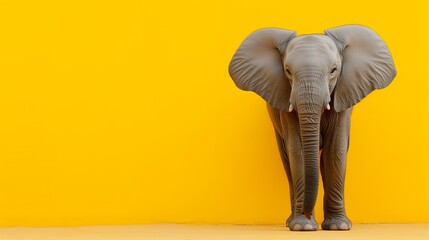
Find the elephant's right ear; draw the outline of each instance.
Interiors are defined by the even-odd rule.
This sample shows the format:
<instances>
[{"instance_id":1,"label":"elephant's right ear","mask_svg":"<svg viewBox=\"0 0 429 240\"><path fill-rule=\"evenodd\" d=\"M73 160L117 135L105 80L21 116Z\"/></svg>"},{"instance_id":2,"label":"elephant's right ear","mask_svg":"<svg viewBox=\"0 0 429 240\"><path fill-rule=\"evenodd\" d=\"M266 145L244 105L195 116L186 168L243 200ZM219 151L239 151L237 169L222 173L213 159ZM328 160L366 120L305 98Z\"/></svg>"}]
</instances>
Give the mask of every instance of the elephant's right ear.
<instances>
[{"instance_id":1,"label":"elephant's right ear","mask_svg":"<svg viewBox=\"0 0 429 240\"><path fill-rule=\"evenodd\" d=\"M229 74L234 81L238 88L248 91L254 91L276 109L283 110L288 110L291 87L289 82L285 75L282 59L289 41L297 34L293 31L274 28L266 28L254 32L246 38L237 50L232 59L229 66Z\"/></svg>"}]
</instances>

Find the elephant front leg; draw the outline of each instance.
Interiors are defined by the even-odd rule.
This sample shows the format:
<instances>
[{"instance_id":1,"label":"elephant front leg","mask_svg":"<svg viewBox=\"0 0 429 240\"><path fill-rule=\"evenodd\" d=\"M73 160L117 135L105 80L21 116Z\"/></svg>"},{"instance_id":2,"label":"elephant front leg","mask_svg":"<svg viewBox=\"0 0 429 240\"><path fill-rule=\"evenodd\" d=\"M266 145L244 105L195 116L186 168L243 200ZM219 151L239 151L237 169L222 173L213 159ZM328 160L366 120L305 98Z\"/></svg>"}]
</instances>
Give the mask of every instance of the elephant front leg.
<instances>
[{"instance_id":1,"label":"elephant front leg","mask_svg":"<svg viewBox=\"0 0 429 240\"><path fill-rule=\"evenodd\" d=\"M301 148L298 141L294 139L293 143L288 143L288 155L290 159L291 179L294 192L293 205L293 211L288 221L288 227L293 231L314 231L318 229L318 225L315 219L314 209L310 220L306 218L303 213L304 193L305 182L304 175L304 166L303 157L301 152Z\"/></svg>"},{"instance_id":2,"label":"elephant front leg","mask_svg":"<svg viewBox=\"0 0 429 240\"><path fill-rule=\"evenodd\" d=\"M351 227L351 222L346 216L344 204L344 186L346 166L346 160L349 142L349 137L350 115L336 118L335 124L329 127L324 139L323 149L321 157L321 168L323 179L323 184L325 192L324 199L324 220L322 224L322 229L327 230L349 230Z\"/></svg>"},{"instance_id":3,"label":"elephant front leg","mask_svg":"<svg viewBox=\"0 0 429 240\"><path fill-rule=\"evenodd\" d=\"M285 165L291 190L291 199L292 211L291 215L287 221L287 226L293 231L314 231L319 229L314 217L314 210L310 220L306 218L303 213L304 193L305 182L304 175L304 164L302 152L302 147L299 128L298 119L297 115L294 113L281 113L281 120L283 128L282 130L283 134L283 148L279 149L283 151L287 165Z\"/></svg>"}]
</instances>

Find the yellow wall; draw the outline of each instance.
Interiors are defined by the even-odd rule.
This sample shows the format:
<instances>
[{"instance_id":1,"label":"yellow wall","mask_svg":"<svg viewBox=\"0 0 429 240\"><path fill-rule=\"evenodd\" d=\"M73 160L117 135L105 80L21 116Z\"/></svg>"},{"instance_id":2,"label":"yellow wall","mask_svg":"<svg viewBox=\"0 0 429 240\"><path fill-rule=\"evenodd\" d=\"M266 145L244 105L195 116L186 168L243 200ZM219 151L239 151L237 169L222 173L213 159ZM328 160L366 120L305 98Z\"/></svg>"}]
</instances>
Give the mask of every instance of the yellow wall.
<instances>
[{"instance_id":1,"label":"yellow wall","mask_svg":"<svg viewBox=\"0 0 429 240\"><path fill-rule=\"evenodd\" d=\"M243 39L255 29L271 26L295 29L300 33L321 33L326 28L357 22L372 27L387 41L399 72L396 80L385 90L373 93L356 107L353 116L351 145L346 179L346 202L348 215L353 222L429 222L429 114L428 5L420 1L409 0L400 5L394 1L256 1L107 1L0 1L0 226L36 226L175 222L208 223L283 223L289 213L288 190L287 182L276 147L272 128L263 101L257 95L238 90L228 76L227 69L230 58ZM316 210L318 222L322 220L321 197L320 193Z\"/></svg>"}]
</instances>

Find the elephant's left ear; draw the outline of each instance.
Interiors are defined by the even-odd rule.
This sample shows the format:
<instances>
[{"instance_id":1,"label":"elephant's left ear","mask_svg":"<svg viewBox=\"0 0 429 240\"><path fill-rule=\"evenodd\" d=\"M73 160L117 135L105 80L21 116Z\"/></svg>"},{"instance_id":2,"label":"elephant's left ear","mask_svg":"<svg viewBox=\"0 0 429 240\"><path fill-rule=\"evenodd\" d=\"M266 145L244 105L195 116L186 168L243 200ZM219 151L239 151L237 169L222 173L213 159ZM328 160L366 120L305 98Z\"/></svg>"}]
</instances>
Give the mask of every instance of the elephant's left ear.
<instances>
[{"instance_id":1,"label":"elephant's left ear","mask_svg":"<svg viewBox=\"0 0 429 240\"><path fill-rule=\"evenodd\" d=\"M343 111L353 106L374 90L384 88L389 85L396 75L396 71L390 51L383 40L372 30L366 27L357 25L349 25L325 30L325 34L333 39L337 46L343 59L341 72L334 91L334 109L338 112Z\"/></svg>"}]
</instances>

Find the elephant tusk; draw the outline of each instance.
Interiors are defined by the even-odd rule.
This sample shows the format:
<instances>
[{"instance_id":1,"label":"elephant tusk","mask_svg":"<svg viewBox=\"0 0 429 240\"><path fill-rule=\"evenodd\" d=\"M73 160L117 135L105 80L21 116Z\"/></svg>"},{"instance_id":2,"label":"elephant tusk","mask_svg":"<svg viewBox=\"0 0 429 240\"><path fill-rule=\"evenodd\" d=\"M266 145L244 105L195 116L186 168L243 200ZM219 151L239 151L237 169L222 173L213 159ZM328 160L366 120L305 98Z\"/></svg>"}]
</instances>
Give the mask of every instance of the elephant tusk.
<instances>
[{"instance_id":1,"label":"elephant tusk","mask_svg":"<svg viewBox=\"0 0 429 240\"><path fill-rule=\"evenodd\" d=\"M330 104L328 103L326 107L327 110L330 110Z\"/></svg>"},{"instance_id":2,"label":"elephant tusk","mask_svg":"<svg viewBox=\"0 0 429 240\"><path fill-rule=\"evenodd\" d=\"M290 103L288 111L291 112L293 111L293 105L291 104Z\"/></svg>"}]
</instances>

